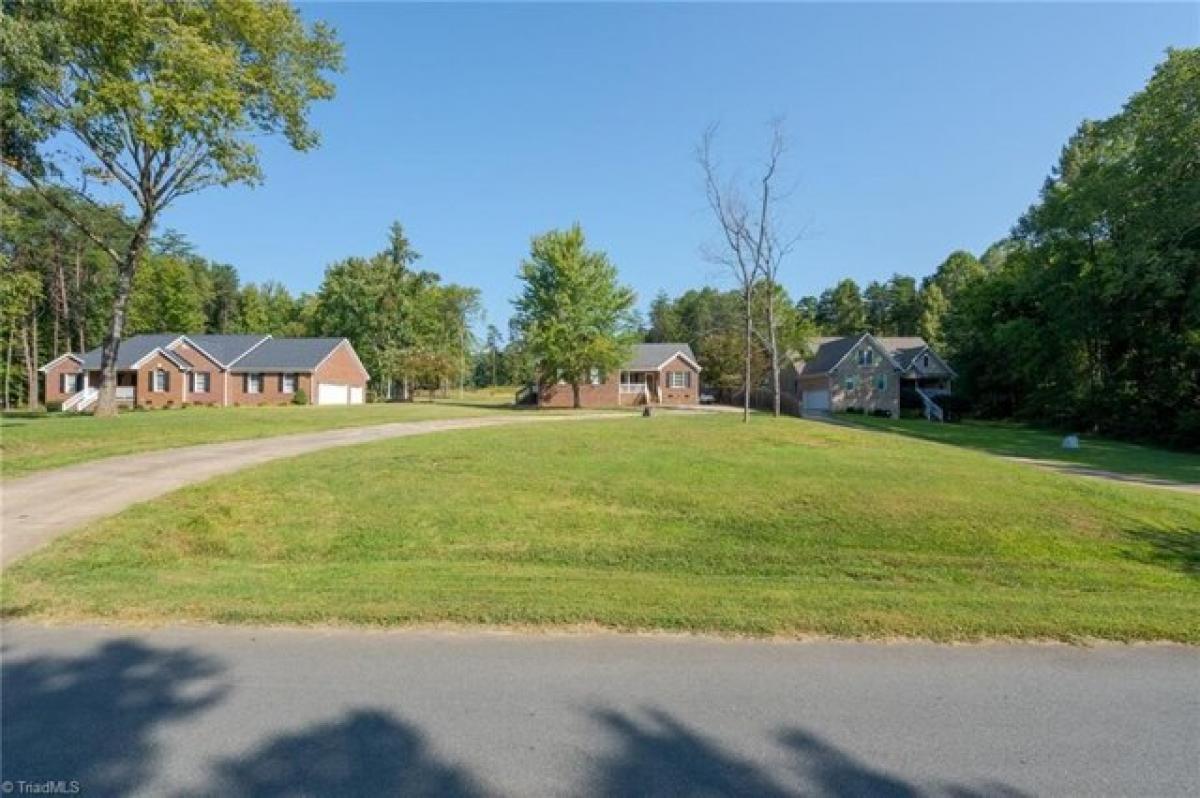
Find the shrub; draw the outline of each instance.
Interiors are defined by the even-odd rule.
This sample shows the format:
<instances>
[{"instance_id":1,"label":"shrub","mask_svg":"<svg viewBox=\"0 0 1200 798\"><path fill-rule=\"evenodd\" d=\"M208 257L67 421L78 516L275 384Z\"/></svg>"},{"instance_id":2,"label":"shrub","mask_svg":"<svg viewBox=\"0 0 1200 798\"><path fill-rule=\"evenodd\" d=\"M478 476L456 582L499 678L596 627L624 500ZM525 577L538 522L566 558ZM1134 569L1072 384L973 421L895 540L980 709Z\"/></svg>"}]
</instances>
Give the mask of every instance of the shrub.
<instances>
[{"instance_id":1,"label":"shrub","mask_svg":"<svg viewBox=\"0 0 1200 798\"><path fill-rule=\"evenodd\" d=\"M855 415L859 415L863 414L863 410L857 407L853 406L847 406L844 411L847 414Z\"/></svg>"},{"instance_id":2,"label":"shrub","mask_svg":"<svg viewBox=\"0 0 1200 798\"><path fill-rule=\"evenodd\" d=\"M871 411L871 415L875 417L890 418L892 417L892 411L889 409L877 408Z\"/></svg>"},{"instance_id":3,"label":"shrub","mask_svg":"<svg viewBox=\"0 0 1200 798\"><path fill-rule=\"evenodd\" d=\"M309 402L307 394L303 389L297 388L294 393L292 399L292 404L297 405L307 405Z\"/></svg>"},{"instance_id":4,"label":"shrub","mask_svg":"<svg viewBox=\"0 0 1200 798\"><path fill-rule=\"evenodd\" d=\"M49 413L56 413L62 411L62 401L50 401L45 403L45 410Z\"/></svg>"}]
</instances>

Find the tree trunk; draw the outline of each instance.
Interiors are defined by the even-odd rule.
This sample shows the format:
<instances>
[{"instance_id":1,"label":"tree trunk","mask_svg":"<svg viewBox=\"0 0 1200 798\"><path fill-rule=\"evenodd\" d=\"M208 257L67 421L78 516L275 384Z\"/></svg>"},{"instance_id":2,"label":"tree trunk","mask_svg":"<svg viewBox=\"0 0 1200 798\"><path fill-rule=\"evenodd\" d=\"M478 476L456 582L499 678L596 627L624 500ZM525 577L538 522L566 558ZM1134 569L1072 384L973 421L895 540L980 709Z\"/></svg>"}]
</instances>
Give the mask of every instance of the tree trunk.
<instances>
[{"instance_id":1,"label":"tree trunk","mask_svg":"<svg viewBox=\"0 0 1200 798\"><path fill-rule=\"evenodd\" d=\"M581 396L580 383L577 381L572 381L573 407L575 409L581 409L582 406L581 401Z\"/></svg>"},{"instance_id":2,"label":"tree trunk","mask_svg":"<svg viewBox=\"0 0 1200 798\"><path fill-rule=\"evenodd\" d=\"M101 351L101 382L94 417L112 417L117 414L116 395L117 371L116 366L134 274L147 242L153 222L153 214L144 214L131 239L123 262L118 270L113 307L113 314Z\"/></svg>"},{"instance_id":3,"label":"tree trunk","mask_svg":"<svg viewBox=\"0 0 1200 798\"><path fill-rule=\"evenodd\" d=\"M748 423L750 405L752 345L753 331L751 310L752 296L751 292L748 288L744 293L744 336L745 340L744 365L744 377L743 384L744 390L743 413L743 422Z\"/></svg>"},{"instance_id":4,"label":"tree trunk","mask_svg":"<svg viewBox=\"0 0 1200 798\"><path fill-rule=\"evenodd\" d=\"M768 288L771 292L768 298L767 308L768 338L771 360L773 388L773 415L777 418L781 415L780 376L780 370L775 312L775 296L773 284L768 284Z\"/></svg>"},{"instance_id":5,"label":"tree trunk","mask_svg":"<svg viewBox=\"0 0 1200 798\"><path fill-rule=\"evenodd\" d=\"M26 399L26 405L29 410L35 410L40 406L37 364L37 352L36 315L32 307L27 314L22 334L22 340L23 358L25 363L27 384Z\"/></svg>"},{"instance_id":6,"label":"tree trunk","mask_svg":"<svg viewBox=\"0 0 1200 798\"><path fill-rule=\"evenodd\" d=\"M74 308L72 313L78 338L79 354L83 354L86 350L86 299L84 295L83 288L82 248L77 246L75 252L74 291L73 304Z\"/></svg>"},{"instance_id":7,"label":"tree trunk","mask_svg":"<svg viewBox=\"0 0 1200 798\"><path fill-rule=\"evenodd\" d=\"M5 410L10 409L10 391L13 345L13 336L14 330L10 326L7 339L4 384L4 393L3 406Z\"/></svg>"}]
</instances>

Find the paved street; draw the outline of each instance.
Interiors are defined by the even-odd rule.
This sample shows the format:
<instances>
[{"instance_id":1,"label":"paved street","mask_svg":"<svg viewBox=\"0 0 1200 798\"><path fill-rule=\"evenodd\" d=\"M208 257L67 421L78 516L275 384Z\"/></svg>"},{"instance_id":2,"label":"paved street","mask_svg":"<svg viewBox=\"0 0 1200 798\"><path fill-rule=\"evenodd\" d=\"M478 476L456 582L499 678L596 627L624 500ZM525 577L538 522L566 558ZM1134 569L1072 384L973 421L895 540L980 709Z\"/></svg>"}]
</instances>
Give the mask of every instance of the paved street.
<instances>
[{"instance_id":1,"label":"paved street","mask_svg":"<svg viewBox=\"0 0 1200 798\"><path fill-rule=\"evenodd\" d=\"M622 795L626 794L971 796L1014 795L1196 795L1200 785L1200 653L1181 646L978 645L738 642L712 639L607 635L537 636L490 633L261 630L209 628L144 630L10 625L4 628L3 709L3 779L12 782L78 781L84 794L221 795L455 794L460 795Z\"/></svg>"}]
</instances>

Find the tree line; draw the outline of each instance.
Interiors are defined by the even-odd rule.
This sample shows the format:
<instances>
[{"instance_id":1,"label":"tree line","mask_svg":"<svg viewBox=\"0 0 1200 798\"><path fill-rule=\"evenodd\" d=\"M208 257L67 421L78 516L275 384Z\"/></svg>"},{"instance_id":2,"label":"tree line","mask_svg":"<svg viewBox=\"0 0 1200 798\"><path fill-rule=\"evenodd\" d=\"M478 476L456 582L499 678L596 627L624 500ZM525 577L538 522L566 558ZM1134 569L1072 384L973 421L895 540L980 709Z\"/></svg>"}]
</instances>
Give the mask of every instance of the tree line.
<instances>
[{"instance_id":1,"label":"tree line","mask_svg":"<svg viewBox=\"0 0 1200 798\"><path fill-rule=\"evenodd\" d=\"M955 387L982 417L1019 419L1052 426L1195 448L1200 440L1200 49L1171 50L1143 89L1110 119L1084 122L1068 142L1034 205L1016 221L1010 234L978 255L956 250L922 280L901 273L864 287L847 278L817 295L790 300L780 286L774 286L781 351L803 351L804 343L816 335L922 336L946 356L960 375ZM689 341L705 367L705 384L736 394L744 384L762 385L770 369L771 349L762 340L745 355L745 285L724 292L707 286L672 298L662 293L651 302L646 339ZM748 304L758 324L767 324L765 306Z\"/></svg>"},{"instance_id":2,"label":"tree line","mask_svg":"<svg viewBox=\"0 0 1200 798\"><path fill-rule=\"evenodd\" d=\"M346 258L330 265L316 292L294 294L280 281L242 282L236 267L203 258L183 235L171 230L149 240L131 287L123 334L166 332L191 333L260 333L278 336L349 337L371 375L373 391L386 392L394 383L412 388L441 388L469 378L474 337L470 329L479 306L477 289L442 283L437 273L411 269L419 256L411 247L399 223L395 223L385 250L371 256ZM31 189L9 186L0 189L4 212L0 219L0 344L3 348L3 406L39 405L38 367L64 353L81 353L102 344L108 329L118 277L116 264L56 208ZM65 195L57 198L75 213L87 217L116 242L124 239L132 222L113 208L95 209L81 199Z\"/></svg>"}]
</instances>

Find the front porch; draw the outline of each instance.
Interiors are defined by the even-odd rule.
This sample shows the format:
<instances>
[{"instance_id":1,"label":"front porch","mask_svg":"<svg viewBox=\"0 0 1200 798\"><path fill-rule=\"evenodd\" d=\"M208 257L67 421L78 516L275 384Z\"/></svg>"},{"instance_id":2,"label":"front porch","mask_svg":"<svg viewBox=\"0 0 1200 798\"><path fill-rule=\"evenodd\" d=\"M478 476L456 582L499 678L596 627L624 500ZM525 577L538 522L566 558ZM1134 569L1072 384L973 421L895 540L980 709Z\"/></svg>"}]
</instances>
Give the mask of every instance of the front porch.
<instances>
[{"instance_id":1,"label":"front porch","mask_svg":"<svg viewBox=\"0 0 1200 798\"><path fill-rule=\"evenodd\" d=\"M618 399L618 404L631 406L653 404L662 404L661 375L658 371L647 371L621 371L619 384Z\"/></svg>"}]
</instances>

